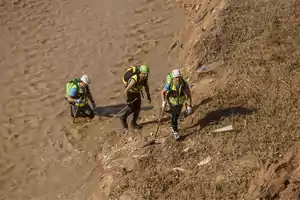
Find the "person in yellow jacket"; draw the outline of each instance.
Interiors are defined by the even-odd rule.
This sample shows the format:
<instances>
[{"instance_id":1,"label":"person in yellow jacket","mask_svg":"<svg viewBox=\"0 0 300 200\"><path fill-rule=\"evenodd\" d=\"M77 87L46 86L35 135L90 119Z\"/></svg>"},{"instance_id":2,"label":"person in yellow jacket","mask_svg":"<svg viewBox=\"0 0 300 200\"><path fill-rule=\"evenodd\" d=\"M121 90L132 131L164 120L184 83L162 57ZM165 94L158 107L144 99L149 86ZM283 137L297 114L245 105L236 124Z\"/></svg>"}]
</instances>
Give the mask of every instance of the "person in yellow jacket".
<instances>
[{"instance_id":1,"label":"person in yellow jacket","mask_svg":"<svg viewBox=\"0 0 300 200\"><path fill-rule=\"evenodd\" d=\"M75 78L67 82L66 87L66 100L70 103L71 107L71 115L72 117L76 117L80 116L89 117L91 120L95 116L93 111L89 104L88 105L88 100L90 100L93 108L95 108L96 104L91 93L89 88L89 84L91 83L90 79L88 75L84 75L80 78Z\"/></svg>"},{"instance_id":2,"label":"person in yellow jacket","mask_svg":"<svg viewBox=\"0 0 300 200\"><path fill-rule=\"evenodd\" d=\"M189 99L189 103L187 107L186 114L189 115L192 111L192 99L191 94L188 83L183 78L179 69L176 69L172 71L171 76L167 81L167 82L161 92L162 104L163 111L166 105L166 102L169 102L170 104L172 116L171 122L172 130L172 134L177 141L180 137L178 127L178 119L181 113L183 105Z\"/></svg>"},{"instance_id":3,"label":"person in yellow jacket","mask_svg":"<svg viewBox=\"0 0 300 200\"><path fill-rule=\"evenodd\" d=\"M150 71L148 67L149 66L143 65L139 66L134 66L128 69L125 74L122 80L125 85L124 96L128 107L127 108L120 118L123 127L127 132L128 128L127 119L129 115L133 114L133 117L131 123L131 127L135 129L140 129L141 127L142 126L137 124L137 120L139 116L141 108L141 93L143 88L144 88L147 95L147 99L149 103L151 103L151 99L149 91L148 80L148 75Z\"/></svg>"}]
</instances>

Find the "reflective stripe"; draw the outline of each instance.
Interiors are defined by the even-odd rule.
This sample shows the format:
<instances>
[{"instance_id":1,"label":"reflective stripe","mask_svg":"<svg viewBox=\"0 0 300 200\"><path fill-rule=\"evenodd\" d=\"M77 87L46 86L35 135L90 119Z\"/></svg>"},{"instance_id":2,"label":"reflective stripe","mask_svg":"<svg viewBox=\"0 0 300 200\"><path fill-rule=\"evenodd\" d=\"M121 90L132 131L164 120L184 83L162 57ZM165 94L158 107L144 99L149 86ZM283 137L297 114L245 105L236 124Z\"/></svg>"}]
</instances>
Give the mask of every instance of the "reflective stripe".
<instances>
[{"instance_id":1,"label":"reflective stripe","mask_svg":"<svg viewBox=\"0 0 300 200\"><path fill-rule=\"evenodd\" d=\"M182 105L186 100L186 96L182 90L183 85L182 83L177 91L177 89L175 85L176 84L172 84L172 85L168 93L172 93L168 95L169 97L169 102L173 105Z\"/></svg>"},{"instance_id":2,"label":"reflective stripe","mask_svg":"<svg viewBox=\"0 0 300 200\"><path fill-rule=\"evenodd\" d=\"M129 81L131 77L129 79L127 83L124 78L125 78L125 74L130 71L132 70L132 74L136 73L138 69L138 67L136 66L132 66L130 67L126 70L124 75L123 75L122 79L123 85L124 83L126 86Z\"/></svg>"},{"instance_id":3,"label":"reflective stripe","mask_svg":"<svg viewBox=\"0 0 300 200\"><path fill-rule=\"evenodd\" d=\"M135 84L133 88L129 89L130 92L137 93L141 92L141 91L143 87L143 85L142 87L139 83L139 80L138 75L135 75L131 77L128 82L130 82L131 79L135 80L136 83Z\"/></svg>"},{"instance_id":4,"label":"reflective stripe","mask_svg":"<svg viewBox=\"0 0 300 200\"><path fill-rule=\"evenodd\" d=\"M85 106L88 102L87 93L87 91L84 91L82 89L78 83L79 88L78 86L78 88L77 94L75 98L80 98L83 100L78 104L79 103L75 103L76 106L81 107ZM75 86L74 84L71 88L77 88L76 84ZM86 88L84 89L86 90Z\"/></svg>"}]
</instances>

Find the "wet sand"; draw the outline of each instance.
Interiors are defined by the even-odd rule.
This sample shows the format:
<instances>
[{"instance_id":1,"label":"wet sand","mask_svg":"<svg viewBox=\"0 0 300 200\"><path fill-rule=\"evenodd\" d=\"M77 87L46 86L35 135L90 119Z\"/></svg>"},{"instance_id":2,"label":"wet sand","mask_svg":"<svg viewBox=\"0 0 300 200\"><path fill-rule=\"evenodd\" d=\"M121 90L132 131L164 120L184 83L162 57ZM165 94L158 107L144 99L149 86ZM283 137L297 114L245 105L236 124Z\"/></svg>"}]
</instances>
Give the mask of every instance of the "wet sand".
<instances>
[{"instance_id":1,"label":"wet sand","mask_svg":"<svg viewBox=\"0 0 300 200\"><path fill-rule=\"evenodd\" d=\"M85 151L79 151L71 145L62 129L65 120L69 120L69 110L68 105L64 99L66 81L72 78L86 73L90 75L92 80L91 88L98 106L103 106L123 103L121 76L125 68L133 64L147 63L151 68L150 85L152 94L156 94L155 89L160 86L167 73L173 68L177 67L176 52L168 53L174 37L183 26L184 20L183 14L176 4L170 1L140 1L128 0L104 1L88 0L84 1L48 0L41 1L31 0L24 1L16 0L12 1L2 0L0 4L0 28L2 39L0 43L0 82L2 94L0 98L0 133L1 140L0 157L0 199L29 199L33 200L52 199L74 199L82 200L90 197L92 188L101 180L101 165L97 163L92 155Z\"/></svg>"}]
</instances>

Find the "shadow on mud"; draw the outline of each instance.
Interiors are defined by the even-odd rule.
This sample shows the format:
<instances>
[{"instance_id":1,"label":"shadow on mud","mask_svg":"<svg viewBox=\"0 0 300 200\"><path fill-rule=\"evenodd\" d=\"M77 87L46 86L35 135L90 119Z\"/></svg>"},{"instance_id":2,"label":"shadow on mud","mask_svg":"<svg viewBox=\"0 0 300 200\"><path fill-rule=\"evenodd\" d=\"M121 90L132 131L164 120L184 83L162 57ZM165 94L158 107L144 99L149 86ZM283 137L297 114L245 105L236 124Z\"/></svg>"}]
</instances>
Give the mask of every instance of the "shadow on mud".
<instances>
[{"instance_id":1,"label":"shadow on mud","mask_svg":"<svg viewBox=\"0 0 300 200\"><path fill-rule=\"evenodd\" d=\"M94 108L94 111L95 115L99 116L112 117L113 117L121 111L126 107L126 104L118 104L116 105L111 105L100 107L98 107ZM153 109L153 106L145 106L140 109L142 110L149 110Z\"/></svg>"},{"instance_id":2,"label":"shadow on mud","mask_svg":"<svg viewBox=\"0 0 300 200\"><path fill-rule=\"evenodd\" d=\"M192 108L192 113L189 115L191 115L201 106L205 104L208 104L213 100L212 97L210 97L203 99L198 105L194 105Z\"/></svg>"},{"instance_id":3,"label":"shadow on mud","mask_svg":"<svg viewBox=\"0 0 300 200\"><path fill-rule=\"evenodd\" d=\"M200 129L202 129L213 123L219 122L220 121L224 118L237 115L249 115L258 110L255 108L237 107L232 107L230 108L221 109L213 111L212 111L208 113L201 119L195 124L191 126L186 128L185 131L196 127L200 127ZM182 139L183 139L190 135L194 133L194 131L191 132L186 134L185 134Z\"/></svg>"},{"instance_id":4,"label":"shadow on mud","mask_svg":"<svg viewBox=\"0 0 300 200\"><path fill-rule=\"evenodd\" d=\"M201 101L198 105L194 105L192 111L191 115L192 114L201 106L201 105L206 104L212 101L212 98L210 97L208 98L207 98ZM165 111L165 113L161 121L163 123L167 122L171 120L172 112L170 111ZM154 120L146 122L141 123L141 125L146 125L158 123L158 119ZM179 118L179 119L187 117L186 116L184 112L183 111L181 115ZM184 111L184 108L183 109Z\"/></svg>"}]
</instances>

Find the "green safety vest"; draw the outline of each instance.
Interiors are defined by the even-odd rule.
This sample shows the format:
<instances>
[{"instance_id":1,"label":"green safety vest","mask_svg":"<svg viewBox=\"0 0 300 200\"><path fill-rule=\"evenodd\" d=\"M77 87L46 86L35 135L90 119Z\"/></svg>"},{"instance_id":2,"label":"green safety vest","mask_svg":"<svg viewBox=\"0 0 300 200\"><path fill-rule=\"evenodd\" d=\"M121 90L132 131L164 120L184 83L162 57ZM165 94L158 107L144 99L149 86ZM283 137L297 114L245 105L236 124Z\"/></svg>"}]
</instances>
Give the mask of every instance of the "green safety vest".
<instances>
[{"instance_id":1,"label":"green safety vest","mask_svg":"<svg viewBox=\"0 0 300 200\"><path fill-rule=\"evenodd\" d=\"M129 81L132 76L138 74L139 72L139 67L137 66L132 66L128 68L125 72L125 73L122 78L122 81L125 86L127 86L127 85Z\"/></svg>"},{"instance_id":2,"label":"green safety vest","mask_svg":"<svg viewBox=\"0 0 300 200\"><path fill-rule=\"evenodd\" d=\"M173 84L173 81L172 78L170 82L166 82L170 84L169 90L167 94L168 98L169 98L169 102L173 105L180 105L184 104L184 103L187 99L187 98L183 90L185 85L185 82L182 78L181 83L178 89L177 88L175 84Z\"/></svg>"},{"instance_id":3,"label":"green safety vest","mask_svg":"<svg viewBox=\"0 0 300 200\"><path fill-rule=\"evenodd\" d=\"M69 97L70 95L70 91L72 88L76 88L77 89L77 93L75 97L75 99L81 98L83 100L78 104L79 103L75 103L75 105L81 107L85 106L88 102L88 98L87 95L89 91L88 86L86 88L82 89L79 84L80 84L80 79L76 78L67 82L66 87L66 97Z\"/></svg>"},{"instance_id":4,"label":"green safety vest","mask_svg":"<svg viewBox=\"0 0 300 200\"><path fill-rule=\"evenodd\" d=\"M136 83L133 88L130 89L129 92L136 93L137 93L141 92L143 87L147 84L148 81L146 80L143 82L140 81L139 72L139 66L132 66L128 68L122 78L122 81L126 88L131 79L135 80Z\"/></svg>"},{"instance_id":5,"label":"green safety vest","mask_svg":"<svg viewBox=\"0 0 300 200\"><path fill-rule=\"evenodd\" d=\"M130 89L129 92L136 93L138 93L142 91L144 84L141 84L140 81L140 77L136 74L137 75L133 75L130 79L132 79L136 82L133 88Z\"/></svg>"}]
</instances>

